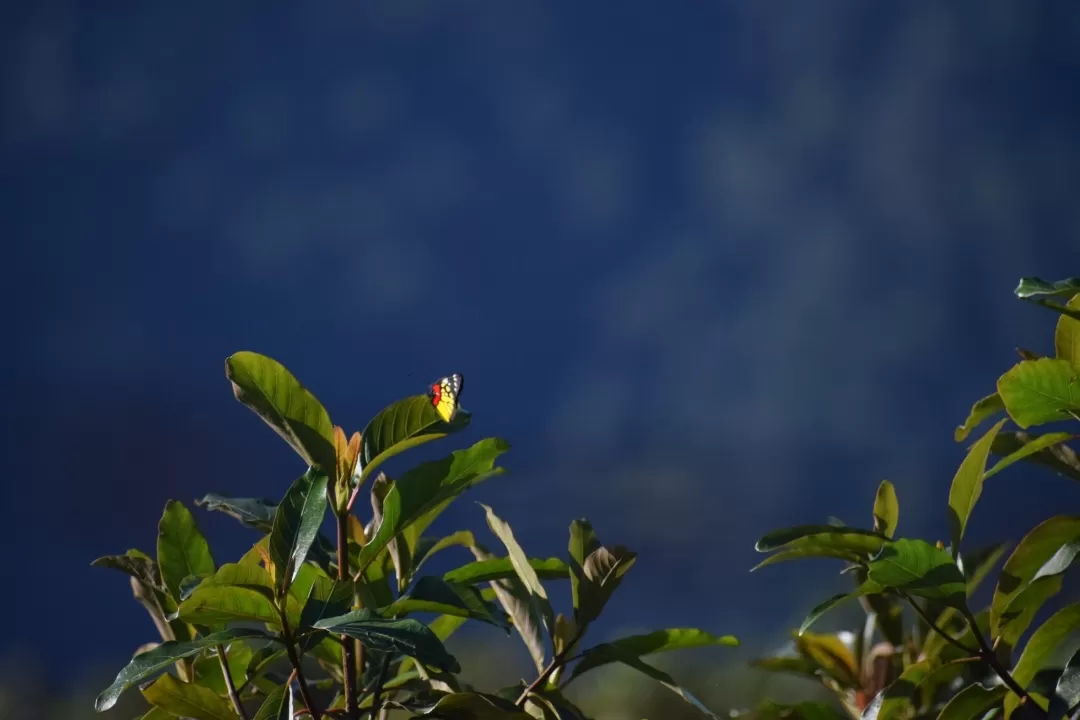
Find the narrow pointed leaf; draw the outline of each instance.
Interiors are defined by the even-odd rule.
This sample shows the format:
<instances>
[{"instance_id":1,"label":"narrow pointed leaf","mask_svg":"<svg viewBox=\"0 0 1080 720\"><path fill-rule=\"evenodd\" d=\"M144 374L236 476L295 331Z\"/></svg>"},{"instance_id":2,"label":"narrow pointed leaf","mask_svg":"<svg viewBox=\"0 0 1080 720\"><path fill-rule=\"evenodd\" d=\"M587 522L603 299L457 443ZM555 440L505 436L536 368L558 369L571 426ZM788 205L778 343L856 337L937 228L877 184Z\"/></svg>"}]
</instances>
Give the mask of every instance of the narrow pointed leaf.
<instances>
[{"instance_id":1,"label":"narrow pointed leaf","mask_svg":"<svg viewBox=\"0 0 1080 720\"><path fill-rule=\"evenodd\" d=\"M181 717L197 720L236 720L237 716L226 700L210 689L197 685L181 682L171 675L167 674L157 679L148 687L142 690L142 694L150 704Z\"/></svg>"},{"instance_id":2,"label":"narrow pointed leaf","mask_svg":"<svg viewBox=\"0 0 1080 720\"><path fill-rule=\"evenodd\" d=\"M383 518L374 534L356 558L360 568L366 568L406 527L428 511L446 500L457 496L474 485L492 476L501 474L503 470L494 466L496 458L510 448L509 444L499 439L484 439L465 450L457 451L442 460L425 463L407 472L391 486L383 502Z\"/></svg>"},{"instance_id":3,"label":"narrow pointed leaf","mask_svg":"<svg viewBox=\"0 0 1080 720\"><path fill-rule=\"evenodd\" d=\"M334 473L336 466L336 456L333 439L333 426L326 410L313 394L308 390L280 363L268 357L243 350L226 359L226 375L232 384L235 397L258 415L294 449L308 465L323 469L325 473Z\"/></svg>"},{"instance_id":4,"label":"narrow pointed leaf","mask_svg":"<svg viewBox=\"0 0 1080 720\"><path fill-rule=\"evenodd\" d=\"M494 593L503 608L509 616L514 626L527 648L538 672L543 670L546 663L547 645L545 638L544 620L532 593L528 590L512 569L511 563L511 575L490 581L490 591ZM479 562L486 562L497 559L480 546L473 546L471 550Z\"/></svg>"},{"instance_id":5,"label":"narrow pointed leaf","mask_svg":"<svg viewBox=\"0 0 1080 720\"><path fill-rule=\"evenodd\" d=\"M889 538L893 537L898 523L899 511L899 506L895 488L889 480L883 480L876 494L874 508L874 530Z\"/></svg>"},{"instance_id":6,"label":"narrow pointed leaf","mask_svg":"<svg viewBox=\"0 0 1080 720\"><path fill-rule=\"evenodd\" d=\"M272 527L273 520L278 506L272 501L267 499L249 498L232 498L214 493L206 494L201 500L195 500L196 507L204 507L208 510L222 512L236 518L244 525L263 532L269 532Z\"/></svg>"},{"instance_id":7,"label":"narrow pointed leaf","mask_svg":"<svg viewBox=\"0 0 1080 720\"><path fill-rule=\"evenodd\" d=\"M582 579L585 559L601 545L590 523L584 519L575 519L570 526L569 554L571 559L571 572L570 576L573 608L577 611L580 607L580 595L579 586Z\"/></svg>"},{"instance_id":8,"label":"narrow pointed leaf","mask_svg":"<svg viewBox=\"0 0 1080 720\"><path fill-rule=\"evenodd\" d=\"M985 420L1005 410L1005 406L999 394L996 392L977 401L972 407L963 425L957 427L954 432L954 442L963 442L973 429Z\"/></svg>"},{"instance_id":9,"label":"narrow pointed leaf","mask_svg":"<svg viewBox=\"0 0 1080 720\"><path fill-rule=\"evenodd\" d=\"M1057 443L1041 449L1033 454L1023 456L1022 459L1041 465L1073 480L1080 481L1080 459L1072 448L1062 443ZM996 455L1006 457L1022 450L1026 445L1038 442L1042 436L1034 435L1021 431L999 433L992 450Z\"/></svg>"},{"instance_id":10,"label":"narrow pointed leaf","mask_svg":"<svg viewBox=\"0 0 1080 720\"><path fill-rule=\"evenodd\" d=\"M508 552L509 557L519 579L530 594L534 606L542 618L550 636L554 630L554 618L552 609L544 588L535 570L531 565L525 552L517 542L509 525L495 514L493 510L488 506L481 504L485 511L488 525L494 534L502 541Z\"/></svg>"},{"instance_id":11,"label":"narrow pointed leaf","mask_svg":"<svg viewBox=\"0 0 1080 720\"><path fill-rule=\"evenodd\" d=\"M870 564L867 572L870 580L884 588L897 588L916 596L934 600L940 600L950 605L961 607L966 603L966 582L963 574L946 551L920 540L900 539L884 547L881 552Z\"/></svg>"},{"instance_id":12,"label":"narrow pointed leaf","mask_svg":"<svg viewBox=\"0 0 1080 720\"><path fill-rule=\"evenodd\" d=\"M1004 644L1010 647L1015 647L1024 633L1028 630L1036 614L1048 600L1060 592L1064 579L1059 575L1035 579L1016 595L1011 600L1002 612L998 622L998 630L996 636Z\"/></svg>"},{"instance_id":13,"label":"narrow pointed leaf","mask_svg":"<svg viewBox=\"0 0 1080 720\"><path fill-rule=\"evenodd\" d=\"M987 688L977 683L965 687L948 701L939 714L937 720L975 720L1000 703L1009 690L1004 686L997 686L993 688Z\"/></svg>"},{"instance_id":14,"label":"narrow pointed leaf","mask_svg":"<svg viewBox=\"0 0 1080 720\"><path fill-rule=\"evenodd\" d=\"M770 532L757 541L755 549L760 552L803 547L808 544L818 544L833 547L847 551L871 553L877 553L888 539L878 533L862 529L829 525L802 525Z\"/></svg>"},{"instance_id":15,"label":"narrow pointed leaf","mask_svg":"<svg viewBox=\"0 0 1080 720\"><path fill-rule=\"evenodd\" d=\"M158 561L162 580L175 601L180 598L180 583L189 575L213 574L215 566L207 541L199 529L190 511L180 501L170 500L166 506L158 527L157 547Z\"/></svg>"},{"instance_id":16,"label":"narrow pointed leaf","mask_svg":"<svg viewBox=\"0 0 1080 720\"><path fill-rule=\"evenodd\" d=\"M463 720L533 720L531 715L519 709L511 702L494 695L490 695L472 692L446 694L432 705L411 711L420 717L428 716L444 718L459 718Z\"/></svg>"},{"instance_id":17,"label":"narrow pointed leaf","mask_svg":"<svg viewBox=\"0 0 1080 720\"><path fill-rule=\"evenodd\" d=\"M492 557L485 560L477 560L445 573L442 579L456 583L475 584L495 580L516 577L516 572L510 557ZM572 574L566 562L558 558L529 558L529 564L540 579L565 579Z\"/></svg>"},{"instance_id":18,"label":"narrow pointed leaf","mask_svg":"<svg viewBox=\"0 0 1080 720\"><path fill-rule=\"evenodd\" d=\"M588 671L628 656L636 658L653 654L701 647L716 646L736 647L740 642L732 635L717 636L696 628L669 628L650 633L625 637L611 642L599 645L584 651L570 678L567 683Z\"/></svg>"},{"instance_id":19,"label":"narrow pointed leaf","mask_svg":"<svg viewBox=\"0 0 1080 720\"><path fill-rule=\"evenodd\" d=\"M450 583L439 577L428 576L420 578L409 592L387 607L379 610L381 615L392 616L401 615L413 612L432 612L469 618L497 626L509 632L511 626L506 614L500 609L484 601L473 586Z\"/></svg>"},{"instance_id":20,"label":"narrow pointed leaf","mask_svg":"<svg viewBox=\"0 0 1080 720\"><path fill-rule=\"evenodd\" d=\"M1054 696L1051 700L1047 715L1048 718L1060 718L1067 714L1072 714L1080 704L1080 650L1078 650L1067 663L1057 683Z\"/></svg>"},{"instance_id":21,"label":"narrow pointed leaf","mask_svg":"<svg viewBox=\"0 0 1080 720\"><path fill-rule=\"evenodd\" d=\"M107 710L114 705L121 694L131 687L161 672L179 660L196 654L209 647L227 643L235 639L244 638L266 637L265 633L259 630L247 629L231 629L188 641L171 641L163 642L153 649L135 656L119 673L113 683L98 696L95 702L95 709L99 712Z\"/></svg>"},{"instance_id":22,"label":"narrow pointed leaf","mask_svg":"<svg viewBox=\"0 0 1080 720\"><path fill-rule=\"evenodd\" d=\"M1023 429L1036 425L1067 419L1075 419L1076 414L1080 414L1080 368L1065 360L1044 358L1034 361L1024 361L1019 363L998 379L998 390L1013 421Z\"/></svg>"},{"instance_id":23,"label":"narrow pointed leaf","mask_svg":"<svg viewBox=\"0 0 1080 720\"><path fill-rule=\"evenodd\" d=\"M269 693L252 720L291 720L294 715L292 689L287 685L280 685Z\"/></svg>"},{"instance_id":24,"label":"narrow pointed leaf","mask_svg":"<svg viewBox=\"0 0 1080 720\"><path fill-rule=\"evenodd\" d=\"M96 559L91 563L91 567L104 567L118 570L135 578L152 588L159 588L163 587L161 576L157 563L140 550L130 549L123 555L104 556Z\"/></svg>"},{"instance_id":25,"label":"narrow pointed leaf","mask_svg":"<svg viewBox=\"0 0 1080 720\"><path fill-rule=\"evenodd\" d=\"M996 424L973 445L962 462L953 479L949 495L950 524L952 537L952 545L954 558L959 551L961 541L973 508L981 495L986 462L994 438L1006 420L1001 420Z\"/></svg>"},{"instance_id":26,"label":"narrow pointed leaf","mask_svg":"<svg viewBox=\"0 0 1080 720\"><path fill-rule=\"evenodd\" d=\"M313 468L295 481L276 510L273 526L270 535L269 548L276 570L277 593L283 596L299 570L300 565L305 561L318 533L326 511L327 503L326 488L328 475Z\"/></svg>"},{"instance_id":27,"label":"narrow pointed leaf","mask_svg":"<svg viewBox=\"0 0 1080 720\"><path fill-rule=\"evenodd\" d=\"M1048 433L1034 438L1000 460L991 468L985 472L983 479L988 479L1013 464L1036 454L1045 452L1053 456L1047 449L1074 438L1074 434L1063 432L1055 433Z\"/></svg>"},{"instance_id":28,"label":"narrow pointed leaf","mask_svg":"<svg viewBox=\"0 0 1080 720\"><path fill-rule=\"evenodd\" d=\"M621 545L610 548L599 546L586 558L583 568L583 575L579 590L580 606L575 612L575 620L583 625L593 621L598 617L620 584L622 576L636 563L636 554Z\"/></svg>"},{"instance_id":29,"label":"narrow pointed leaf","mask_svg":"<svg viewBox=\"0 0 1080 720\"><path fill-rule=\"evenodd\" d=\"M871 591L876 592L880 592L880 588L875 588L871 585L872 589L865 590L860 588L853 592L847 593L842 593L832 596L813 608L804 620L799 629L797 634L801 635L807 631L818 619L829 611L848 601L866 594Z\"/></svg>"},{"instance_id":30,"label":"narrow pointed leaf","mask_svg":"<svg viewBox=\"0 0 1080 720\"><path fill-rule=\"evenodd\" d=\"M1080 291L1066 304L1067 308L1077 313L1078 316L1061 315L1058 319L1055 332L1055 353L1057 358L1071 363L1075 366L1080 366L1080 316Z\"/></svg>"},{"instance_id":31,"label":"narrow pointed leaf","mask_svg":"<svg viewBox=\"0 0 1080 720\"><path fill-rule=\"evenodd\" d=\"M1012 672L1012 676L1021 687L1026 688L1035 678L1036 674L1046 666L1060 646L1067 641L1080 629L1080 603L1074 603L1061 609L1044 622L1040 627L1033 632ZM1004 700L1004 713L1007 720L1020 703L1020 698L1013 693L1009 693Z\"/></svg>"},{"instance_id":32,"label":"narrow pointed leaf","mask_svg":"<svg viewBox=\"0 0 1080 720\"><path fill-rule=\"evenodd\" d=\"M1070 296L1080 292L1080 277L1073 277L1053 282L1048 282L1036 277L1023 277L1014 291L1015 295L1022 299L1043 296Z\"/></svg>"},{"instance_id":33,"label":"narrow pointed leaf","mask_svg":"<svg viewBox=\"0 0 1080 720\"><path fill-rule=\"evenodd\" d=\"M342 634L358 639L368 647L383 652L396 652L412 657L424 664L449 672L460 673L460 667L456 659L448 653L442 643L428 627L411 618L393 620L380 617L367 610L359 610L340 616L319 621L314 627L336 634Z\"/></svg>"},{"instance_id":34,"label":"narrow pointed leaf","mask_svg":"<svg viewBox=\"0 0 1080 720\"><path fill-rule=\"evenodd\" d=\"M465 530L456 532L433 541L427 537L422 538L414 548L413 553L414 574L419 571L425 561L439 552L448 548L457 546L468 548L476 544L475 537L471 531Z\"/></svg>"},{"instance_id":35,"label":"narrow pointed leaf","mask_svg":"<svg viewBox=\"0 0 1080 720\"><path fill-rule=\"evenodd\" d=\"M999 636L1002 615L1008 605L1035 577L1063 546L1080 541L1080 516L1055 516L1038 525L1021 540L1003 566L991 603L989 625L993 637Z\"/></svg>"},{"instance_id":36,"label":"narrow pointed leaf","mask_svg":"<svg viewBox=\"0 0 1080 720\"><path fill-rule=\"evenodd\" d=\"M362 469L359 482L368 477L372 471L387 459L418 445L442 438L449 434L463 429L470 423L471 415L460 408L452 422L448 424L443 421L426 395L415 395L394 403L380 411L368 424L361 433L360 465Z\"/></svg>"},{"instance_id":37,"label":"narrow pointed leaf","mask_svg":"<svg viewBox=\"0 0 1080 720\"><path fill-rule=\"evenodd\" d=\"M656 680L713 720L720 720L701 701L688 691L680 686L666 673L644 662L638 657L609 649L600 652L608 654L610 658L607 662L620 662Z\"/></svg>"}]
</instances>

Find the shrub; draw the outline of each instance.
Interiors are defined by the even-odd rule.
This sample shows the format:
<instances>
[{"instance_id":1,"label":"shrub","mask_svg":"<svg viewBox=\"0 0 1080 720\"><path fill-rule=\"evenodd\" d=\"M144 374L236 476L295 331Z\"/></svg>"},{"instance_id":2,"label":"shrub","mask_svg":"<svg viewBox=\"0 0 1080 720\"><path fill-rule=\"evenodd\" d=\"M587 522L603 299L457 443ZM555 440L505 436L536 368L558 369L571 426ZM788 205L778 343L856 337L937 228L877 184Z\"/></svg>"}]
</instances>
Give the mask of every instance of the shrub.
<instances>
[{"instance_id":1,"label":"shrub","mask_svg":"<svg viewBox=\"0 0 1080 720\"><path fill-rule=\"evenodd\" d=\"M156 559L138 550L96 559L93 564L128 573L135 598L151 616L161 639L143 646L95 701L98 712L111 708L123 692L137 686L151 707L144 720L178 717L259 720L295 717L383 717L393 708L419 717L576 719L584 716L562 693L568 684L595 668L618 662L662 683L708 714L697 700L642 656L694 647L737 644L736 639L693 628L670 628L586 647L584 638L637 558L625 546L604 546L587 520L572 521L566 558L532 558L521 548L508 524L484 505L487 525L505 549L505 556L490 551L467 529L441 538L425 534L448 505L468 489L503 472L497 461L510 445L491 437L439 460L420 464L393 480L378 469L387 460L416 446L445 438L468 425L472 416L457 406L460 376L385 408L351 438L333 424L321 403L278 362L252 352L240 352L228 358L225 370L237 399L255 412L295 450L307 467L279 502L208 494L195 505L232 516L263 535L237 562L218 565L190 509L176 499L167 502L158 527ZM442 643L467 620L495 626L522 638L536 667L535 679L492 692L481 692L459 680L460 665ZM467 548L474 560L441 575L420 574L431 556L455 546ZM543 581L569 580L572 612L556 614ZM366 487L372 504L369 522L361 523L356 500ZM333 519L334 539L321 532L328 508ZM427 625L413 617L420 613L436 615Z\"/></svg>"},{"instance_id":2,"label":"shrub","mask_svg":"<svg viewBox=\"0 0 1080 720\"><path fill-rule=\"evenodd\" d=\"M952 482L948 496L949 544L895 536L899 515L898 493L890 482L882 482L874 499L871 527L857 528L834 524L800 526L769 533L756 543L758 551L771 553L758 567L804 557L838 558L853 581L852 591L828 598L812 609L795 635L793 654L761 659L755 663L764 670L813 676L834 693L846 715L867 720L908 720L925 717L954 720L1025 717L1055 720L1077 713L1080 700L1079 603L1065 604L1050 615L1021 643L1040 610L1062 587L1063 575L1080 553L1080 515L1055 515L1036 526L1010 551L1005 543L970 551L963 546L964 533L986 479L1021 461L1036 463L1080 482L1080 461L1065 441L1072 440L1080 410L1080 277L1052 283L1025 277L1015 295L1058 312L1053 358L1020 349L1021 361L1000 376L995 392L975 402L965 422L955 430L955 440L962 443L979 424L1006 414L971 445ZM847 633L817 634L807 631L827 611L857 598L866 614L866 622ZM810 701L786 706L769 703L746 715L757 719L842 717L842 713L827 704ZM972 608L973 593L1005 557L988 607ZM1063 422L1063 428L1035 435L1028 429ZM1054 664L1074 652L1063 666ZM987 468L991 454L999 459ZM1005 428L1009 420L1019 429Z\"/></svg>"}]
</instances>

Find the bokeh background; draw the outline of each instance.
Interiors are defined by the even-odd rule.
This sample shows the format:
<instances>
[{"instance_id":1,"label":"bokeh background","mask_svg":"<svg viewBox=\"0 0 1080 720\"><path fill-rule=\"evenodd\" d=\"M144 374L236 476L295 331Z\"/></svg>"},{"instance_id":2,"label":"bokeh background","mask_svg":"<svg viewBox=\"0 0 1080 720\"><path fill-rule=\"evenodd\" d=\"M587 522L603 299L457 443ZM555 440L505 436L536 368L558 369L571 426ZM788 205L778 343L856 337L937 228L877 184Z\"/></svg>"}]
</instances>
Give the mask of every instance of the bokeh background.
<instances>
[{"instance_id":1,"label":"bokeh background","mask_svg":"<svg viewBox=\"0 0 1080 720\"><path fill-rule=\"evenodd\" d=\"M901 533L944 538L947 485L964 452L951 431L1023 347L1047 352L1054 316L1011 298L1021 274L1058 278L1080 271L1080 9L1072 2L759 2L553 2L85 3L45 0L7 5L0 33L0 217L8 326L3 472L11 549L5 574L18 619L0 635L4 717L91 717L90 701L153 630L120 575L87 566L96 556L154 544L156 520L167 497L190 501L206 492L277 497L303 469L289 449L231 397L222 360L237 349L257 350L283 361L351 432L382 407L451 371L463 372L473 425L455 447L492 434L510 439L509 476L485 484L442 516L439 530L484 526L477 499L494 505L533 555L562 554L571 517L588 516L605 541L625 543L641 553L594 640L651 627L688 624L742 637L742 649L694 653L691 686L717 710L750 702L769 688L742 669L748 659L782 645L811 603L845 586L832 565L778 566L750 575L756 538L773 527L838 518L865 525L878 481L892 478L901 494ZM1077 487L1047 473L1018 467L989 484L969 532L973 542L1020 535L1058 504L1076 502ZM480 632L456 638L453 648L511 679L529 670L513 643ZM227 517L198 512L220 560L241 553L255 538ZM640 683L606 697L603 718L643 716Z\"/></svg>"}]
</instances>

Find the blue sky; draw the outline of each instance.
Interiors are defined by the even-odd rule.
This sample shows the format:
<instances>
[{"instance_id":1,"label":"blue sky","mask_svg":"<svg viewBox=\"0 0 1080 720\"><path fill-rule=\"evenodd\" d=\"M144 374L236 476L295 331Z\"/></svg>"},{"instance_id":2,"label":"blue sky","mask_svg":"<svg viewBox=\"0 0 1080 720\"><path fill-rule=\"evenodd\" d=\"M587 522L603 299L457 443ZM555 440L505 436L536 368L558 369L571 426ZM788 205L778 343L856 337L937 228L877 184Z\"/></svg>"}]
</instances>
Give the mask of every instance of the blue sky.
<instances>
[{"instance_id":1,"label":"blue sky","mask_svg":"<svg viewBox=\"0 0 1080 720\"><path fill-rule=\"evenodd\" d=\"M86 567L98 555L153 545L155 520L168 497L190 500L207 492L279 496L302 468L284 445L232 399L222 368L226 355L247 348L279 358L324 401L336 423L357 430L383 406L454 370L468 378L463 404L476 414L466 442L492 434L511 440L510 474L470 497L493 505L535 554L561 554L570 518L587 515L605 538L642 552L615 616L600 631L678 621L771 643L814 601L842 583L827 567L775 568L748 577L754 539L770 528L838 516L853 524L869 522L874 488L886 476L898 484L902 533L944 537L947 485L963 454L951 430L1013 360L1015 345L1048 352L1054 317L1010 297L1018 277L1077 275L1078 245L1080 14L1067 3L748 2L619 3L619 9L566 3L329 2L290 9L121 3L95 9L65 1L26 5L3 31L0 233L12 251L5 288L14 326L4 467L21 554L39 559L19 571L27 588L50 587L59 576L88 597L27 589L25 612L82 613L91 653L69 658L26 647L65 636L65 626L22 624L0 643L49 667L117 666L152 633L120 577ZM1018 535L1078 489L1061 479L1019 468L988 488L969 534L976 540ZM254 539L220 517L199 515L222 560ZM468 500L448 511L440 529L482 526L482 512ZM1017 499L1009 489L1022 482L1037 493ZM807 597L786 589L805 578Z\"/></svg>"}]
</instances>

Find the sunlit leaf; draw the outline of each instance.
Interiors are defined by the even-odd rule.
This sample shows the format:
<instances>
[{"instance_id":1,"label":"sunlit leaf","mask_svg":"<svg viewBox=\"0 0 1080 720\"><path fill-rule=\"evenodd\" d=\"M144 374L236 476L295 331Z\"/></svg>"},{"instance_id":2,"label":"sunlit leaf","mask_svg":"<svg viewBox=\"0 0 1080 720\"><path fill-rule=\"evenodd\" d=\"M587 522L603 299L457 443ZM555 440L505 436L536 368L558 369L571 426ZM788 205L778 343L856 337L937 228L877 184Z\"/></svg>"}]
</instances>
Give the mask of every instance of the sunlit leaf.
<instances>
[{"instance_id":1,"label":"sunlit leaf","mask_svg":"<svg viewBox=\"0 0 1080 720\"><path fill-rule=\"evenodd\" d=\"M1080 291L1066 304L1067 308L1078 314L1073 316L1062 314L1058 319L1055 332L1055 352L1057 358L1071 363L1075 366L1080 366Z\"/></svg>"},{"instance_id":2,"label":"sunlit leaf","mask_svg":"<svg viewBox=\"0 0 1080 720\"><path fill-rule=\"evenodd\" d=\"M1080 649L1069 660L1057 682L1054 695L1050 702L1047 714L1047 718L1060 718L1066 714L1071 715L1080 705Z\"/></svg>"},{"instance_id":3,"label":"sunlit leaf","mask_svg":"<svg viewBox=\"0 0 1080 720\"><path fill-rule=\"evenodd\" d=\"M315 540L325 515L327 504L326 487L328 479L326 474L313 467L293 483L276 511L269 542L270 555L275 567L274 578L278 595L283 596L299 570Z\"/></svg>"},{"instance_id":4,"label":"sunlit leaf","mask_svg":"<svg viewBox=\"0 0 1080 720\"><path fill-rule=\"evenodd\" d=\"M141 692L149 703L181 717L197 720L236 720L237 716L227 701L212 690L198 685L180 682L171 675L164 674Z\"/></svg>"},{"instance_id":5,"label":"sunlit leaf","mask_svg":"<svg viewBox=\"0 0 1080 720\"><path fill-rule=\"evenodd\" d=\"M874 510L874 530L889 538L893 537L898 523L899 507L897 495L893 484L887 480L883 480L879 486L875 497Z\"/></svg>"},{"instance_id":6,"label":"sunlit leaf","mask_svg":"<svg viewBox=\"0 0 1080 720\"><path fill-rule=\"evenodd\" d=\"M629 636L585 650L567 683L590 670L618 660L626 656L639 658L646 655L709 646L721 646L734 647L739 645L739 641L733 635L717 636L696 628L669 628L646 634Z\"/></svg>"},{"instance_id":7,"label":"sunlit leaf","mask_svg":"<svg viewBox=\"0 0 1080 720\"><path fill-rule=\"evenodd\" d=\"M916 596L934 600L940 600L950 605L963 606L966 599L966 582L963 574L946 551L920 540L900 539L882 548L881 553L869 564L868 575L870 580L885 588L895 588Z\"/></svg>"},{"instance_id":8,"label":"sunlit leaf","mask_svg":"<svg viewBox=\"0 0 1080 720\"><path fill-rule=\"evenodd\" d=\"M1034 679L1038 671L1043 669L1061 645L1080 629L1080 603L1074 603L1059 610L1033 632L1011 674L1020 687L1026 688ZM1004 713L1007 720L1020 703L1020 697L1010 692L1004 700Z\"/></svg>"},{"instance_id":9,"label":"sunlit leaf","mask_svg":"<svg viewBox=\"0 0 1080 720\"><path fill-rule=\"evenodd\" d=\"M805 632L794 639L796 649L801 655L814 661L826 673L845 687L859 687L859 672L856 660L851 650L836 635Z\"/></svg>"},{"instance_id":10,"label":"sunlit leaf","mask_svg":"<svg viewBox=\"0 0 1080 720\"><path fill-rule=\"evenodd\" d=\"M997 637L1000 633L1001 616L1008 605L1035 577L1038 572L1065 546L1080 541L1080 516L1055 516L1038 525L1021 540L1003 566L991 603L990 612L990 628L992 636Z\"/></svg>"},{"instance_id":11,"label":"sunlit leaf","mask_svg":"<svg viewBox=\"0 0 1080 720\"><path fill-rule=\"evenodd\" d=\"M508 552L508 556L520 581L528 591L535 608L542 618L550 635L554 630L554 616L544 588L524 551L515 539L513 532L509 525L495 514L491 507L480 504L486 514L487 523L494 534L502 541Z\"/></svg>"},{"instance_id":12,"label":"sunlit leaf","mask_svg":"<svg viewBox=\"0 0 1080 720\"><path fill-rule=\"evenodd\" d=\"M275 360L253 352L243 351L230 356L226 361L226 376L231 381L236 398L255 412L288 443L304 460L307 465L323 469L326 474L334 472L336 461L333 437L333 426L324 407L285 367Z\"/></svg>"},{"instance_id":13,"label":"sunlit leaf","mask_svg":"<svg viewBox=\"0 0 1080 720\"><path fill-rule=\"evenodd\" d=\"M859 552L876 553L887 540L877 532L848 527L840 527L832 525L801 525L774 531L767 534L757 541L754 548L760 552L768 552L784 548L801 547L804 541L832 545L838 548Z\"/></svg>"},{"instance_id":14,"label":"sunlit leaf","mask_svg":"<svg viewBox=\"0 0 1080 720\"><path fill-rule=\"evenodd\" d=\"M197 660L194 664L194 682L210 689L222 695L226 694L227 689L217 653L212 650L210 654ZM244 642L234 642L227 646L225 655L227 666L235 687L239 688L247 681L246 672L254 654L252 647Z\"/></svg>"},{"instance_id":15,"label":"sunlit leaf","mask_svg":"<svg viewBox=\"0 0 1080 720\"><path fill-rule=\"evenodd\" d=\"M1004 685L988 688L976 683L964 688L948 701L939 714L937 720L974 720L981 717L988 711L1000 703L1009 690Z\"/></svg>"},{"instance_id":16,"label":"sunlit leaf","mask_svg":"<svg viewBox=\"0 0 1080 720\"><path fill-rule=\"evenodd\" d=\"M1055 433L1049 433L1033 438L1011 453L1002 458L991 468L985 472L983 479L989 478L1015 463L1040 453L1045 453L1051 457L1055 456L1047 449L1074 438L1074 434L1062 432Z\"/></svg>"},{"instance_id":17,"label":"sunlit leaf","mask_svg":"<svg viewBox=\"0 0 1080 720\"><path fill-rule=\"evenodd\" d=\"M1030 455L1025 455L1022 459L1048 468L1061 475L1080 482L1080 460L1075 451L1063 443L1056 443L1042 449ZM1026 445L1038 442L1042 436L1034 435L1021 431L999 433L992 449L995 455L1006 457L1022 450Z\"/></svg>"},{"instance_id":18,"label":"sunlit leaf","mask_svg":"<svg viewBox=\"0 0 1080 720\"><path fill-rule=\"evenodd\" d=\"M209 647L213 647L219 644L226 644L235 639L245 638L266 637L265 633L259 630L237 628L211 634L194 640L163 642L153 649L137 655L120 671L113 683L98 696L95 702L95 709L99 712L107 710L113 706L121 694L131 687L159 673L179 660L196 654Z\"/></svg>"},{"instance_id":19,"label":"sunlit leaf","mask_svg":"<svg viewBox=\"0 0 1080 720\"><path fill-rule=\"evenodd\" d=\"M294 715L294 704L291 689L288 685L280 685L268 694L252 720L291 720Z\"/></svg>"},{"instance_id":20,"label":"sunlit leaf","mask_svg":"<svg viewBox=\"0 0 1080 720\"><path fill-rule=\"evenodd\" d=\"M1005 406L999 394L995 392L979 400L973 405L965 422L954 430L954 442L961 442L965 440L971 431L983 421L1005 410Z\"/></svg>"},{"instance_id":21,"label":"sunlit leaf","mask_svg":"<svg viewBox=\"0 0 1080 720\"><path fill-rule=\"evenodd\" d=\"M1005 422L1004 418L996 424L972 446L954 476L949 495L949 515L952 540L953 556L959 553L961 541L971 514L981 494L983 486L983 474L993 440Z\"/></svg>"},{"instance_id":22,"label":"sunlit leaf","mask_svg":"<svg viewBox=\"0 0 1080 720\"><path fill-rule=\"evenodd\" d=\"M445 573L442 578L450 582L474 584L517 576L509 557L492 557L485 560L477 560ZM570 569L566 562L558 558L529 558L529 563L540 579L565 579L571 575Z\"/></svg>"},{"instance_id":23,"label":"sunlit leaf","mask_svg":"<svg viewBox=\"0 0 1080 720\"><path fill-rule=\"evenodd\" d=\"M390 619L380 617L368 610L358 610L340 616L319 621L314 627L336 634L342 634L360 640L365 646L381 652L395 652L410 656L422 663L449 672L460 673L460 667L456 659L448 653L442 643L430 628L412 618Z\"/></svg>"},{"instance_id":24,"label":"sunlit leaf","mask_svg":"<svg viewBox=\"0 0 1080 720\"><path fill-rule=\"evenodd\" d=\"M180 583L189 575L212 574L216 568L207 541L199 529L190 511L179 501L171 500L167 503L158 527L157 552L161 578L174 599L180 599Z\"/></svg>"},{"instance_id":25,"label":"sunlit leaf","mask_svg":"<svg viewBox=\"0 0 1080 720\"><path fill-rule=\"evenodd\" d=\"M380 411L368 424L361 433L360 467L362 468L359 482L363 482L384 461L406 450L424 443L436 440L463 429L470 423L471 415L460 408L450 424L443 422L427 395L415 395L394 403Z\"/></svg>"},{"instance_id":26,"label":"sunlit leaf","mask_svg":"<svg viewBox=\"0 0 1080 720\"><path fill-rule=\"evenodd\" d=\"M380 609L380 615L393 616L416 612L432 612L450 615L456 615L481 621L505 629L509 634L510 624L505 612L482 600L479 592L473 586L451 583L439 577L426 576L419 579L408 593L398 599L388 607Z\"/></svg>"},{"instance_id":27,"label":"sunlit leaf","mask_svg":"<svg viewBox=\"0 0 1080 720\"><path fill-rule=\"evenodd\" d=\"M1024 361L1018 364L1001 376L998 381L998 390L1013 421L1022 428L1060 420L1073 419L1080 413L1080 368L1065 360L1044 358L1036 361Z\"/></svg>"},{"instance_id":28,"label":"sunlit leaf","mask_svg":"<svg viewBox=\"0 0 1080 720\"><path fill-rule=\"evenodd\" d=\"M1015 647L1021 637L1030 626L1036 614L1048 600L1061 590L1063 579L1059 574L1035 579L1016 595L1011 600L1002 612L998 622L998 630L996 635L1002 643L1010 647Z\"/></svg>"}]
</instances>

